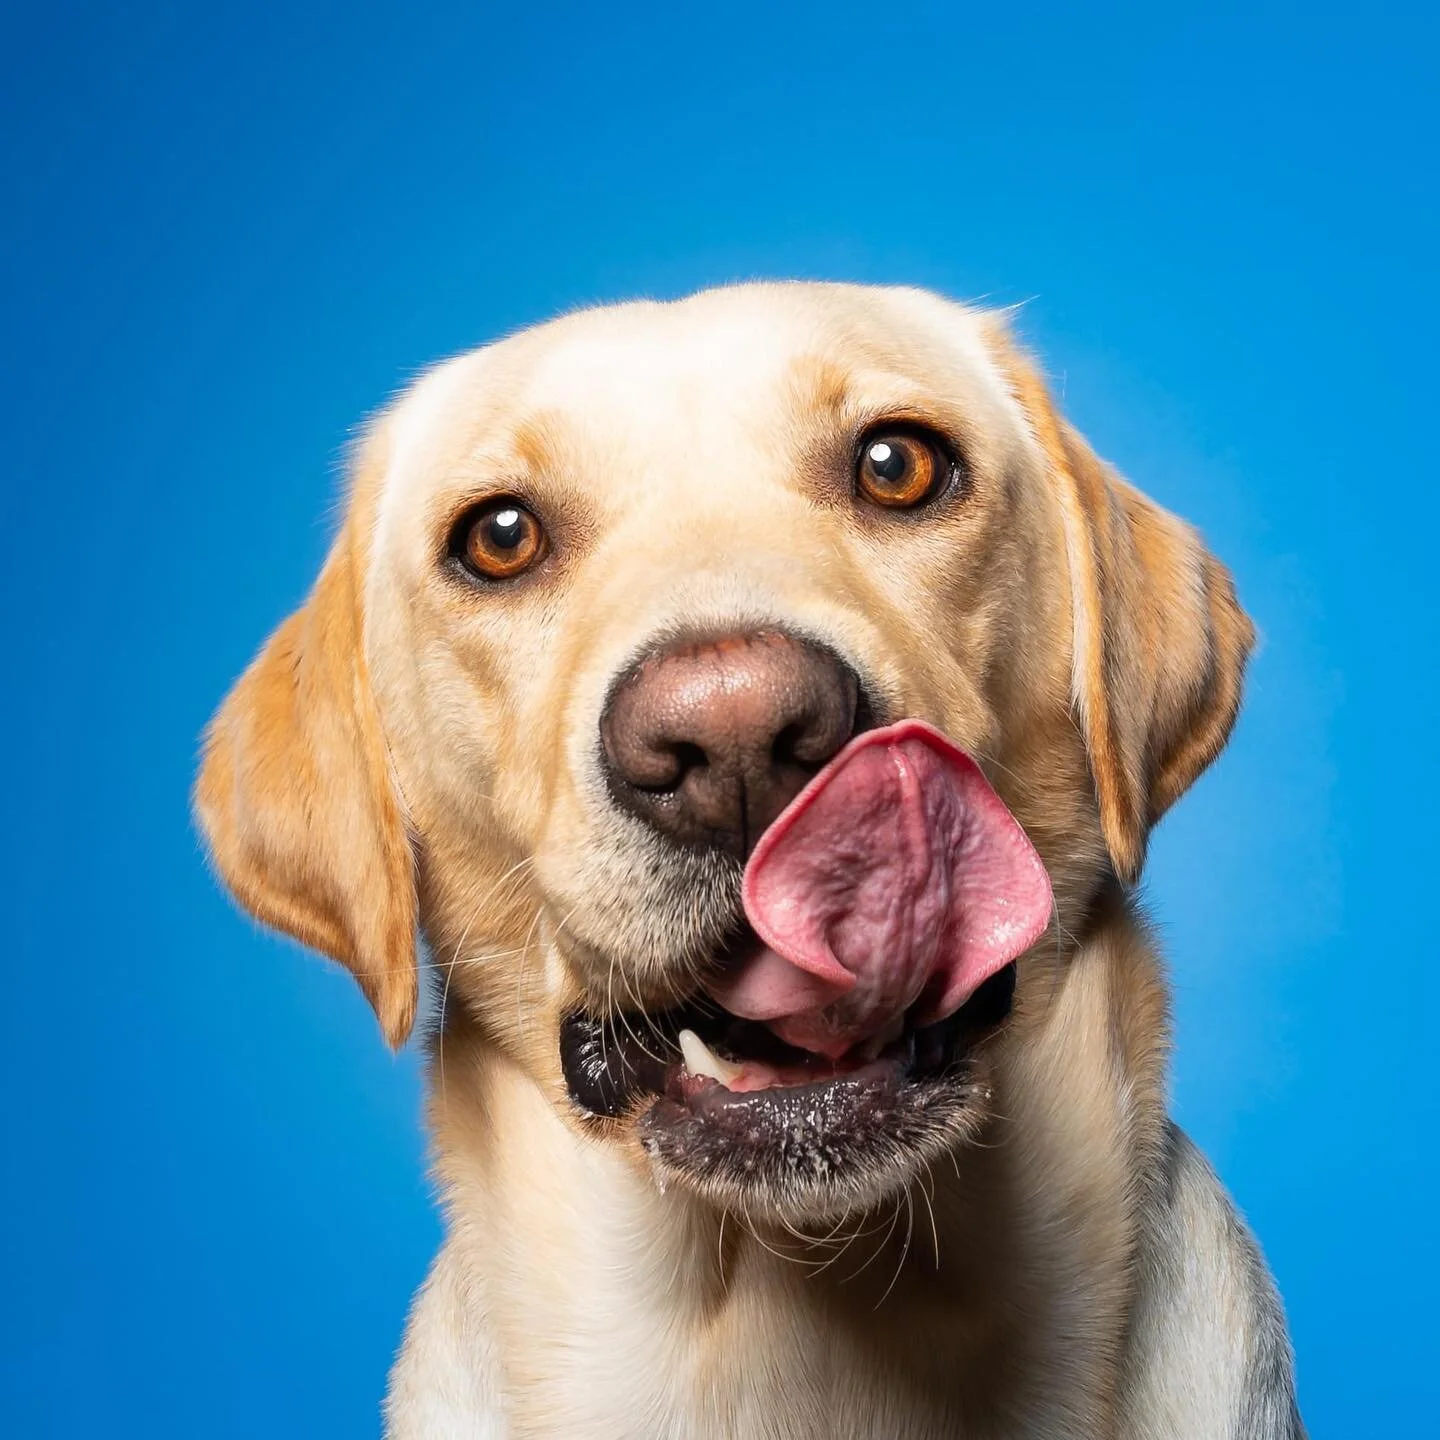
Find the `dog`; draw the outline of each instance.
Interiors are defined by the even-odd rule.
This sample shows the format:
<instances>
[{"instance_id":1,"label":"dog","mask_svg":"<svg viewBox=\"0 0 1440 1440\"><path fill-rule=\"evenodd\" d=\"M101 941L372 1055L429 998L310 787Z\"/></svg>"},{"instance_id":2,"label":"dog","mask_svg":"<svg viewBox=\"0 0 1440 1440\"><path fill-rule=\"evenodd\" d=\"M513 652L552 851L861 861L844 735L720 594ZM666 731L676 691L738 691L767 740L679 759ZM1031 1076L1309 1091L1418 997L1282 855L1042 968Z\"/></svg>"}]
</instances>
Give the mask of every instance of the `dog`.
<instances>
[{"instance_id":1,"label":"dog","mask_svg":"<svg viewBox=\"0 0 1440 1440\"><path fill-rule=\"evenodd\" d=\"M1258 1249L1209 1166L1166 1114L1167 1001L1161 963L1135 893L1151 828L1224 747L1254 636L1228 573L1191 530L1112 472L1061 415L1005 317L911 289L777 282L573 313L437 366L373 421L356 450L344 523L308 600L272 637L223 703L206 736L195 806L217 873L245 910L351 969L396 1048L415 1027L423 970L433 984L429 1113L448 1236L413 1307L385 1406L391 1440L545 1437L966 1437L970 1439L1301 1437L1284 1315Z\"/></svg>"}]
</instances>

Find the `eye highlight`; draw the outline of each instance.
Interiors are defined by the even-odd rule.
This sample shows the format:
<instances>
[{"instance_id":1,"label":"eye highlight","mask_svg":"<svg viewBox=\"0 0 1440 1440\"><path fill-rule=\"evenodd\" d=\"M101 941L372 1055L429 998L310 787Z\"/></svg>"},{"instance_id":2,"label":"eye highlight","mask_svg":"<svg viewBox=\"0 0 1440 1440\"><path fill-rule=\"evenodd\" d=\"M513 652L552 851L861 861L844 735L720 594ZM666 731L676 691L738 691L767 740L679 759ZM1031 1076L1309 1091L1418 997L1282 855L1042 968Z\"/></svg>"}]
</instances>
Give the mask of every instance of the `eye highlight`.
<instances>
[{"instance_id":1,"label":"eye highlight","mask_svg":"<svg viewBox=\"0 0 1440 1440\"><path fill-rule=\"evenodd\" d=\"M462 516L451 536L450 553L472 574L486 580L505 580L517 577L537 564L548 551L548 541L542 524L532 511L513 498L501 497L488 501Z\"/></svg>"},{"instance_id":2,"label":"eye highlight","mask_svg":"<svg viewBox=\"0 0 1440 1440\"><path fill-rule=\"evenodd\" d=\"M945 488L954 470L954 462L939 438L922 431L897 429L873 432L862 441L857 461L856 482L859 493L874 504L893 509L913 508L935 497Z\"/></svg>"}]
</instances>

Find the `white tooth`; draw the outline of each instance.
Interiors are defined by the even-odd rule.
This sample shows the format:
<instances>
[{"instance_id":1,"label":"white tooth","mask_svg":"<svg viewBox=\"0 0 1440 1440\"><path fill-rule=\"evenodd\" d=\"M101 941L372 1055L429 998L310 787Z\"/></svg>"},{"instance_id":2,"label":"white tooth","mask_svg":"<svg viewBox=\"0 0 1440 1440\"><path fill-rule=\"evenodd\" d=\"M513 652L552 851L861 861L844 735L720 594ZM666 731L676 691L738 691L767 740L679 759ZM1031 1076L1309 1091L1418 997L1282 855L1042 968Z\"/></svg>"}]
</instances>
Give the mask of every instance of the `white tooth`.
<instances>
[{"instance_id":1,"label":"white tooth","mask_svg":"<svg viewBox=\"0 0 1440 1440\"><path fill-rule=\"evenodd\" d=\"M694 1076L705 1076L713 1079L726 1086L741 1074L741 1068L726 1061L715 1055L701 1038L693 1030L681 1029L678 1039L686 1069Z\"/></svg>"}]
</instances>

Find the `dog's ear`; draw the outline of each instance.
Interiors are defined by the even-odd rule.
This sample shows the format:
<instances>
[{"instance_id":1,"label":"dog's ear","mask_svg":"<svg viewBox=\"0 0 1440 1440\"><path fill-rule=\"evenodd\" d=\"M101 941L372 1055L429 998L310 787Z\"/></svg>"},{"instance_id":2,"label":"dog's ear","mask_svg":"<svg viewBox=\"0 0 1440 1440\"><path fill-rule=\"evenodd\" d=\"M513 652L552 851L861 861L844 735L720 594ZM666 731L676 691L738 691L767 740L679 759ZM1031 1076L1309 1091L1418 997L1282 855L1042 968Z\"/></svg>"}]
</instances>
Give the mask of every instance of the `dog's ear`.
<instances>
[{"instance_id":1,"label":"dog's ear","mask_svg":"<svg viewBox=\"0 0 1440 1440\"><path fill-rule=\"evenodd\" d=\"M1006 368L1048 461L1059 494L1070 573L1073 623L1072 698L1084 735L1097 793L1102 829L1117 875L1133 883L1141 872L1150 828L1223 749L1237 716L1246 664L1254 642L1254 627L1238 603L1232 577L1191 528L1120 479L1057 412L1046 388L1029 362L1006 344Z\"/></svg>"},{"instance_id":2,"label":"dog's ear","mask_svg":"<svg viewBox=\"0 0 1440 1440\"><path fill-rule=\"evenodd\" d=\"M279 627L233 689L208 728L195 796L196 812L218 872L239 902L259 919L343 963L354 973L392 1047L403 1044L413 1025L417 1002L415 860L372 697L362 645L361 528L352 496L351 513L305 605Z\"/></svg>"}]
</instances>

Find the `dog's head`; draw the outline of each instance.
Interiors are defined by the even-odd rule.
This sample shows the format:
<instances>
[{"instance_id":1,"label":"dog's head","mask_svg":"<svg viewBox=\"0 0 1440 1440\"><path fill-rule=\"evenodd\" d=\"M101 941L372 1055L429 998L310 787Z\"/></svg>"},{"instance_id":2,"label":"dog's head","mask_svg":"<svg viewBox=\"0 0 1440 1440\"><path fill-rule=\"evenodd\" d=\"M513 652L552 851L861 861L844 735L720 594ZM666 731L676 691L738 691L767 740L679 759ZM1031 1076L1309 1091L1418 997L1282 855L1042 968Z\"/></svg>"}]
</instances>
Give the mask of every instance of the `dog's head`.
<instances>
[{"instance_id":1,"label":"dog's head","mask_svg":"<svg viewBox=\"0 0 1440 1440\"><path fill-rule=\"evenodd\" d=\"M983 1122L997 1047L1020 1043L1099 892L1138 877L1150 826L1221 749L1234 719L1251 632L1225 572L1187 528L1110 473L1060 417L999 319L911 290L763 284L573 315L439 366L373 424L358 454L345 524L310 599L274 635L214 720L196 798L219 872L247 909L352 969L396 1045L413 1027L422 935L447 1003L532 1075L568 1119L719 1202L810 1218L878 1200Z\"/></svg>"}]
</instances>

